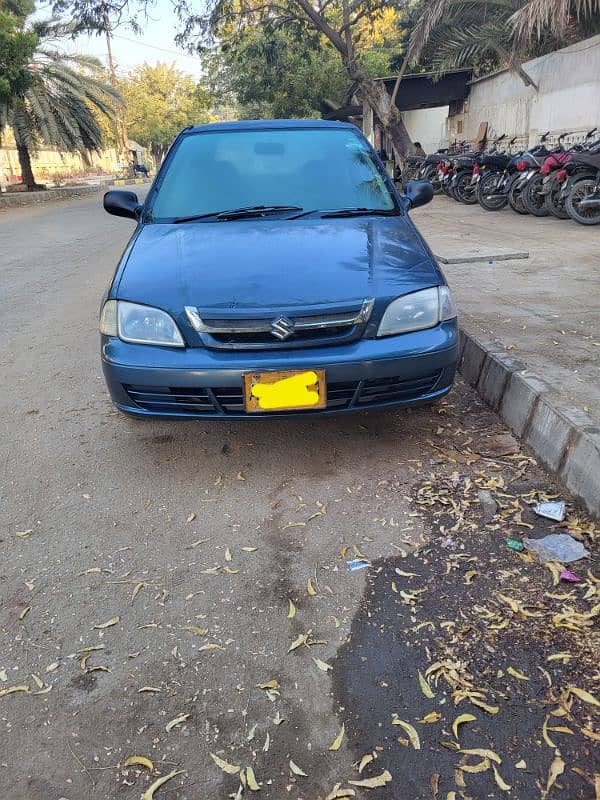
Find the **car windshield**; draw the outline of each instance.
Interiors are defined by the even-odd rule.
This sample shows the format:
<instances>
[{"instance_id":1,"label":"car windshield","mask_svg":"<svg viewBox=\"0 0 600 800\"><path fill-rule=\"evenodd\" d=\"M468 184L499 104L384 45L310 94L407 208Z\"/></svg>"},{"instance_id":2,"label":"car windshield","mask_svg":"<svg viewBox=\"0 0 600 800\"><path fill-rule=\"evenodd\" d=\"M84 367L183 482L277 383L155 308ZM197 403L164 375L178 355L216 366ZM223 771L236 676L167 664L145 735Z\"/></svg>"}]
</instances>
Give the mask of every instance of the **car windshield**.
<instances>
[{"instance_id":1,"label":"car windshield","mask_svg":"<svg viewBox=\"0 0 600 800\"><path fill-rule=\"evenodd\" d=\"M350 129L291 128L287 129L239 130L218 130L186 135L179 142L169 158L165 173L154 196L150 211L153 221L164 221L260 206L270 207L281 206L310 211L356 208L389 212L395 205L382 175L374 161L372 152L365 142Z\"/></svg>"}]
</instances>

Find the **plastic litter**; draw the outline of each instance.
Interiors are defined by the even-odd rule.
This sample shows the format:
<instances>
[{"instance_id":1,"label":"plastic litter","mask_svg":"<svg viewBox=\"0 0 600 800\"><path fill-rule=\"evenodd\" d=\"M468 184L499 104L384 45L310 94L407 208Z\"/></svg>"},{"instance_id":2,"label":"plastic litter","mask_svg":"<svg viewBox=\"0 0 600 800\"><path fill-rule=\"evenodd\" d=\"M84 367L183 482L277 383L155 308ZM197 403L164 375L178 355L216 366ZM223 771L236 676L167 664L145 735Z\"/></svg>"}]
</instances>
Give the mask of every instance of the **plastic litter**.
<instances>
[{"instance_id":1,"label":"plastic litter","mask_svg":"<svg viewBox=\"0 0 600 800\"><path fill-rule=\"evenodd\" d=\"M478 497L482 507L484 522L487 523L491 522L497 513L498 506L490 491L486 490L480 490L478 493Z\"/></svg>"},{"instance_id":2,"label":"plastic litter","mask_svg":"<svg viewBox=\"0 0 600 800\"><path fill-rule=\"evenodd\" d=\"M522 542L514 539L508 538L506 541L507 546L511 549L515 551L520 552L524 550L524 546Z\"/></svg>"},{"instance_id":3,"label":"plastic litter","mask_svg":"<svg viewBox=\"0 0 600 800\"><path fill-rule=\"evenodd\" d=\"M346 562L350 571L354 571L362 569L370 566L370 562L363 559L353 559Z\"/></svg>"},{"instance_id":4,"label":"plastic litter","mask_svg":"<svg viewBox=\"0 0 600 800\"><path fill-rule=\"evenodd\" d=\"M583 578L581 578L574 573L567 569L561 571L559 576L561 580L568 582L577 583L581 582Z\"/></svg>"},{"instance_id":5,"label":"plastic litter","mask_svg":"<svg viewBox=\"0 0 600 800\"><path fill-rule=\"evenodd\" d=\"M544 502L536 504L533 511L538 515L556 521L561 522L565 519L566 505L564 501L557 501L553 502Z\"/></svg>"},{"instance_id":6,"label":"plastic litter","mask_svg":"<svg viewBox=\"0 0 600 800\"><path fill-rule=\"evenodd\" d=\"M539 539L534 539L524 538L523 543L528 550L535 553L542 562L555 561L562 563L569 563L590 556L589 552L583 545L568 534L552 534Z\"/></svg>"}]
</instances>

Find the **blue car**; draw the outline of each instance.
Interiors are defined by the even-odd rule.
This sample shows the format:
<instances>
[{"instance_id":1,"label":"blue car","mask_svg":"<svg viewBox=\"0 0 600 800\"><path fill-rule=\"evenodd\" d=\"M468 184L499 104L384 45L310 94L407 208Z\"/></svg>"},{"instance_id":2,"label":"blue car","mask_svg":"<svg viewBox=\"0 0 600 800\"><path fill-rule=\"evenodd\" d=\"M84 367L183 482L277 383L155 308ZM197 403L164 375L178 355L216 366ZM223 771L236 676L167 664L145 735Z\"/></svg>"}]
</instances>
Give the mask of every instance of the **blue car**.
<instances>
[{"instance_id":1,"label":"blue car","mask_svg":"<svg viewBox=\"0 0 600 800\"><path fill-rule=\"evenodd\" d=\"M111 397L119 410L138 417L193 418L260 418L303 414L320 415L377 408L429 404L449 393L458 359L458 331L455 305L438 264L408 216L409 209L432 199L431 183L414 181L407 186L407 194L400 196L372 147L353 124L320 121L264 120L212 124L187 128L177 136L143 204L132 191L109 191L103 199L106 212L136 220L137 226L123 254L102 304L100 321L102 366Z\"/></svg>"}]
</instances>

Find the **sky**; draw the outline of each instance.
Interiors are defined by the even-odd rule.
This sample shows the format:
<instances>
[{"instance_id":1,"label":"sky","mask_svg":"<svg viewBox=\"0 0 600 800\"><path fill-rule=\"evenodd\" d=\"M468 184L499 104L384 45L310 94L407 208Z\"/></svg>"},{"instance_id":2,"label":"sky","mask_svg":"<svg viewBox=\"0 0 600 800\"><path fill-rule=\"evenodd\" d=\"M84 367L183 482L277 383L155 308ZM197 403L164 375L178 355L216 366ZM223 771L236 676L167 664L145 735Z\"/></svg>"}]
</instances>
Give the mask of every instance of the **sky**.
<instances>
[{"instance_id":1,"label":"sky","mask_svg":"<svg viewBox=\"0 0 600 800\"><path fill-rule=\"evenodd\" d=\"M154 63L159 60L169 63L175 62L176 67L198 79L202 76L201 62L199 58L188 53L175 45L174 38L177 31L177 20L173 11L171 0L156 0L148 12L148 20L144 21L141 16L139 21L143 28L143 32L139 37L123 24L114 31L112 43L113 57L118 73L124 74L136 65L145 62ZM79 36L68 49L81 54L92 55L107 63L106 41L104 36Z\"/></svg>"}]
</instances>

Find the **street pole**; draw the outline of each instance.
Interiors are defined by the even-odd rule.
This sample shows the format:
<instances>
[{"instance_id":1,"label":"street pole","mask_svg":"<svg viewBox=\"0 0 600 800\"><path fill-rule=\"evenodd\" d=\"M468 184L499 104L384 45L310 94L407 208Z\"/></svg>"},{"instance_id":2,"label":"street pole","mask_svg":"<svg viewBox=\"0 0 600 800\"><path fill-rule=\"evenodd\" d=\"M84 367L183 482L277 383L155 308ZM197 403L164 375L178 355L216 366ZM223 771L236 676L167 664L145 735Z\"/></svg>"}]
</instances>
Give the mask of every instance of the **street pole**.
<instances>
[{"instance_id":1,"label":"street pole","mask_svg":"<svg viewBox=\"0 0 600 800\"><path fill-rule=\"evenodd\" d=\"M117 88L117 79L112 50L111 37L111 27L107 11L104 15L104 29L106 41L110 82L113 88ZM124 124L121 118L120 110L117 108L115 116L115 122L118 156L121 161L127 162L127 138Z\"/></svg>"}]
</instances>

